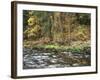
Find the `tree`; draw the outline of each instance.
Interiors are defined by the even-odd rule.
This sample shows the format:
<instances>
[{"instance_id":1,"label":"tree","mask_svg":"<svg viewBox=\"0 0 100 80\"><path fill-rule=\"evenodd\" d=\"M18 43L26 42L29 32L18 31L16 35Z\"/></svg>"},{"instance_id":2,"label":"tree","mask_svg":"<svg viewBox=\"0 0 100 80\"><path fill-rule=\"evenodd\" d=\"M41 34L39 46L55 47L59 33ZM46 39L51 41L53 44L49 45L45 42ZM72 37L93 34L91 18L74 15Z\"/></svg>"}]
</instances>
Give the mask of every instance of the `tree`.
<instances>
[{"instance_id":1,"label":"tree","mask_svg":"<svg viewBox=\"0 0 100 80\"><path fill-rule=\"evenodd\" d=\"M36 16L32 16L27 20L28 24L28 28L24 31L24 38L26 38L30 40L33 40L31 39L35 40L41 37L41 28L38 24L37 21L38 23L37 18Z\"/></svg>"}]
</instances>

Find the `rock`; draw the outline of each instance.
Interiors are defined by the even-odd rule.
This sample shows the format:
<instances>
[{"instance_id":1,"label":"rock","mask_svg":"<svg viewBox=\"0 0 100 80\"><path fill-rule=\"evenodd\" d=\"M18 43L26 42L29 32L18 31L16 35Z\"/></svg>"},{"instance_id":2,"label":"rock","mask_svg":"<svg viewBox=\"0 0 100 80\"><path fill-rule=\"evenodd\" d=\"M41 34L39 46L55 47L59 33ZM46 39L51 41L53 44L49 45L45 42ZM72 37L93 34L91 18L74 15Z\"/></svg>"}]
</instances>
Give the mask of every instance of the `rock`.
<instances>
[{"instance_id":1,"label":"rock","mask_svg":"<svg viewBox=\"0 0 100 80\"><path fill-rule=\"evenodd\" d=\"M89 55L85 55L85 58L89 58L91 56Z\"/></svg>"},{"instance_id":2,"label":"rock","mask_svg":"<svg viewBox=\"0 0 100 80\"><path fill-rule=\"evenodd\" d=\"M53 63L57 63L57 59L53 59L49 62Z\"/></svg>"},{"instance_id":3,"label":"rock","mask_svg":"<svg viewBox=\"0 0 100 80\"><path fill-rule=\"evenodd\" d=\"M80 65L79 61L80 63L83 58L83 55L82 54L67 52L66 51L64 52L65 51L61 52L57 53L57 54L53 52L50 51L50 53L48 52L49 50L45 52L44 52L41 50L36 50L38 49L35 50L24 48L23 51L24 52L23 57L24 57L23 60L23 66L24 64L23 68L25 69L29 69L44 68L56 68L60 67L58 68L62 67L60 68L65 67L80 66L82 65L83 66L87 64L88 64L90 63L85 63L85 62L81 64ZM84 57L85 59L90 59L91 56L87 54L87 56L85 53ZM87 62L88 60L85 61Z\"/></svg>"},{"instance_id":4,"label":"rock","mask_svg":"<svg viewBox=\"0 0 100 80\"><path fill-rule=\"evenodd\" d=\"M43 55L48 56L52 54L49 53L43 53Z\"/></svg>"},{"instance_id":5,"label":"rock","mask_svg":"<svg viewBox=\"0 0 100 80\"><path fill-rule=\"evenodd\" d=\"M55 65L49 65L48 68L56 68Z\"/></svg>"},{"instance_id":6,"label":"rock","mask_svg":"<svg viewBox=\"0 0 100 80\"><path fill-rule=\"evenodd\" d=\"M48 56L41 56L41 59L48 59L50 57Z\"/></svg>"},{"instance_id":7,"label":"rock","mask_svg":"<svg viewBox=\"0 0 100 80\"><path fill-rule=\"evenodd\" d=\"M51 57L55 58L58 56L54 55Z\"/></svg>"},{"instance_id":8,"label":"rock","mask_svg":"<svg viewBox=\"0 0 100 80\"><path fill-rule=\"evenodd\" d=\"M68 64L66 65L64 66L66 67L72 67Z\"/></svg>"},{"instance_id":9,"label":"rock","mask_svg":"<svg viewBox=\"0 0 100 80\"><path fill-rule=\"evenodd\" d=\"M75 66L79 66L79 64L77 63L75 63L71 65Z\"/></svg>"},{"instance_id":10,"label":"rock","mask_svg":"<svg viewBox=\"0 0 100 80\"><path fill-rule=\"evenodd\" d=\"M74 55L70 52L61 52L67 56L72 56Z\"/></svg>"}]
</instances>

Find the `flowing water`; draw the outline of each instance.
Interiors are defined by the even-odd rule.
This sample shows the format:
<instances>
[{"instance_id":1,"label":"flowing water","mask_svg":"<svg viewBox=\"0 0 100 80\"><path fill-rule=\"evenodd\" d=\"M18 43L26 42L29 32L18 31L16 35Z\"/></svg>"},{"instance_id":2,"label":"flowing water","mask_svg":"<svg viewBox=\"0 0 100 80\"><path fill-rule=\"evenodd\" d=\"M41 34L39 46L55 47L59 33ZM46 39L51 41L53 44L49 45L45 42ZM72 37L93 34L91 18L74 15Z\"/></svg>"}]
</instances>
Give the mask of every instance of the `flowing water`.
<instances>
[{"instance_id":1,"label":"flowing water","mask_svg":"<svg viewBox=\"0 0 100 80\"><path fill-rule=\"evenodd\" d=\"M23 50L23 69L33 69L48 68L56 68L71 67L84 66L88 66L92 65L89 63L91 63L90 60L90 55L88 54L83 54L85 55L77 53L66 52L62 52L58 53L60 52L55 52L51 51L50 53L50 51L44 52L40 50L40 51L35 49L31 49L25 48Z\"/></svg>"}]
</instances>

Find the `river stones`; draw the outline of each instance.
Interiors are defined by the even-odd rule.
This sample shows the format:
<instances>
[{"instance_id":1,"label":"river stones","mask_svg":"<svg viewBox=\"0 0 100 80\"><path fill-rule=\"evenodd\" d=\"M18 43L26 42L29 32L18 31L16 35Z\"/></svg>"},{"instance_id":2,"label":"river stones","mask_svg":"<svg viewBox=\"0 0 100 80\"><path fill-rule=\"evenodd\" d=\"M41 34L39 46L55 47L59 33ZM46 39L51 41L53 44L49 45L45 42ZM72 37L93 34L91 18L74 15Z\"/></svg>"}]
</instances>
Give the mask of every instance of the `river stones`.
<instances>
[{"instance_id":1,"label":"river stones","mask_svg":"<svg viewBox=\"0 0 100 80\"><path fill-rule=\"evenodd\" d=\"M86 54L82 55L84 54L75 53L67 52L65 51L57 53L54 51L50 53L50 50L44 52L40 50L40 51L35 49L34 51L34 49L30 49L24 48L23 51L23 69L33 69L48 68L58 68L67 67L71 67L84 66L89 65L90 55L88 54L84 55ZM86 60L86 64L85 62Z\"/></svg>"}]
</instances>

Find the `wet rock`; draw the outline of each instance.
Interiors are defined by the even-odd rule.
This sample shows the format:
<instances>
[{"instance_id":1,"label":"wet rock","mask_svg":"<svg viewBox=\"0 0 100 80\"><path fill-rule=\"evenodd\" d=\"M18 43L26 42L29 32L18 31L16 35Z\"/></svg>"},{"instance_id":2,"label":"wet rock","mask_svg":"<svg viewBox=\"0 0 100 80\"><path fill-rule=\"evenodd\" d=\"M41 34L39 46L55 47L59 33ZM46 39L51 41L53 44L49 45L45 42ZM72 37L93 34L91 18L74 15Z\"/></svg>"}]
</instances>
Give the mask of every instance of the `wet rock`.
<instances>
[{"instance_id":1,"label":"wet rock","mask_svg":"<svg viewBox=\"0 0 100 80\"><path fill-rule=\"evenodd\" d=\"M78 63L74 63L73 66L79 66L79 64Z\"/></svg>"},{"instance_id":2,"label":"wet rock","mask_svg":"<svg viewBox=\"0 0 100 80\"><path fill-rule=\"evenodd\" d=\"M83 65L81 66L84 66L89 65L90 61L88 60L90 60L90 55L89 54L85 54L83 55L78 53L64 52L65 51L61 52L58 53L54 48L53 52L50 52L50 50L43 52L41 48L39 52L39 49L37 50L24 48L23 51L23 66L24 64L23 68L26 69L31 69L46 68L56 68L60 67L58 68L67 67L72 67L73 66L74 67ZM88 61L88 62L84 63L79 64L81 63L78 62L84 62L82 61L86 62L84 61ZM84 59L83 57L84 56Z\"/></svg>"},{"instance_id":3,"label":"wet rock","mask_svg":"<svg viewBox=\"0 0 100 80\"><path fill-rule=\"evenodd\" d=\"M52 63L57 63L57 59L53 59L49 61Z\"/></svg>"},{"instance_id":4,"label":"wet rock","mask_svg":"<svg viewBox=\"0 0 100 80\"><path fill-rule=\"evenodd\" d=\"M49 53L43 53L43 55L48 56L52 54Z\"/></svg>"},{"instance_id":5,"label":"wet rock","mask_svg":"<svg viewBox=\"0 0 100 80\"><path fill-rule=\"evenodd\" d=\"M54 58L58 57L56 55L52 55L53 59Z\"/></svg>"},{"instance_id":6,"label":"wet rock","mask_svg":"<svg viewBox=\"0 0 100 80\"><path fill-rule=\"evenodd\" d=\"M49 65L48 68L55 68L55 65Z\"/></svg>"},{"instance_id":7,"label":"wet rock","mask_svg":"<svg viewBox=\"0 0 100 80\"><path fill-rule=\"evenodd\" d=\"M61 52L67 56L72 56L74 55L70 52Z\"/></svg>"},{"instance_id":8,"label":"wet rock","mask_svg":"<svg viewBox=\"0 0 100 80\"><path fill-rule=\"evenodd\" d=\"M85 58L90 58L90 55L85 55Z\"/></svg>"}]
</instances>

